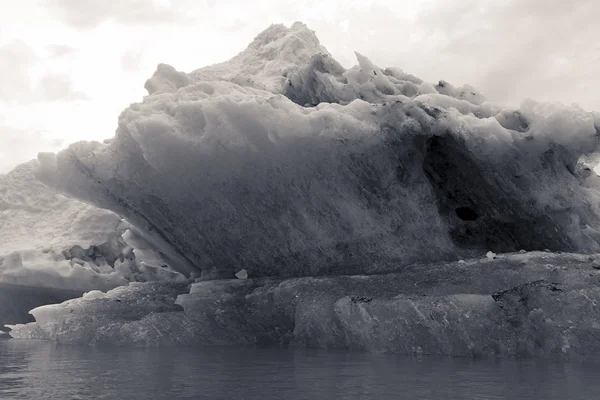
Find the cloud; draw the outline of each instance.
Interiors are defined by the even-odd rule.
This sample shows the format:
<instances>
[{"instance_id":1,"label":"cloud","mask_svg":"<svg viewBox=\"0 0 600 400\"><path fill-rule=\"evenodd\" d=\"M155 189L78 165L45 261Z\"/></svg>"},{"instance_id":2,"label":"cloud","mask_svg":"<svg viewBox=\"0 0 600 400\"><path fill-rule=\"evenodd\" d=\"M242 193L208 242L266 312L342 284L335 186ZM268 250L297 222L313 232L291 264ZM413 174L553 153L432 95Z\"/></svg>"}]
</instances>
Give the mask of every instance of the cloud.
<instances>
[{"instance_id":1,"label":"cloud","mask_svg":"<svg viewBox=\"0 0 600 400\"><path fill-rule=\"evenodd\" d=\"M30 46L20 40L14 40L0 47L0 102L20 102L26 104L39 101L48 102L63 100L81 100L86 98L84 93L73 90L72 83L70 75L64 72L47 72L38 77L34 76L35 69L49 64L49 60L44 60L37 55ZM70 52L65 45L57 49L58 54L66 55ZM51 48L51 54L57 54L53 53Z\"/></svg>"},{"instance_id":2,"label":"cloud","mask_svg":"<svg viewBox=\"0 0 600 400\"><path fill-rule=\"evenodd\" d=\"M48 151L55 151L62 147L63 143L61 140L50 140L46 139L41 131L28 130L15 128L7 125L2 121L0 121L0 174L7 173L17 165L35 158L39 152Z\"/></svg>"},{"instance_id":3,"label":"cloud","mask_svg":"<svg viewBox=\"0 0 600 400\"><path fill-rule=\"evenodd\" d=\"M107 21L114 21L128 25L142 25L168 23L185 20L185 14L178 9L171 6L171 4L160 4L156 1L152 0L125 0L117 1L95 0L53 0L49 2L49 6L58 12L67 24L77 29L91 29Z\"/></svg>"},{"instance_id":4,"label":"cloud","mask_svg":"<svg viewBox=\"0 0 600 400\"><path fill-rule=\"evenodd\" d=\"M49 74L42 77L39 82L37 88L41 98L46 101L75 100L86 100L87 96L82 92L73 90L72 80L70 76L66 74Z\"/></svg>"},{"instance_id":5,"label":"cloud","mask_svg":"<svg viewBox=\"0 0 600 400\"><path fill-rule=\"evenodd\" d=\"M55 44L48 46L48 48L47 48L51 58L60 58L72 56L76 51L73 47L67 45L61 44Z\"/></svg>"},{"instance_id":6,"label":"cloud","mask_svg":"<svg viewBox=\"0 0 600 400\"><path fill-rule=\"evenodd\" d=\"M143 64L144 60L144 51L141 47L137 49L131 49L126 51L121 57L120 63L121 65L121 69L126 72L130 72L135 71L140 69Z\"/></svg>"},{"instance_id":7,"label":"cloud","mask_svg":"<svg viewBox=\"0 0 600 400\"><path fill-rule=\"evenodd\" d=\"M32 67L38 62L38 58L31 48L25 43L19 40L14 40L0 47L0 101L20 99L31 94L31 85L29 72Z\"/></svg>"},{"instance_id":8,"label":"cloud","mask_svg":"<svg viewBox=\"0 0 600 400\"><path fill-rule=\"evenodd\" d=\"M458 0L449 7L442 5L421 14L418 23L426 37L435 38L441 42L436 47L437 58L448 68L448 73L463 77L464 82L480 85L488 97L500 101L508 101L530 96L550 100L562 98L568 103L577 100L591 107L600 103L600 95L577 85L577 81L594 81L595 73L600 67L600 47L596 39L600 34L600 26L597 22L597 17L600 13L600 3L596 0L574 0L568 4L560 0Z\"/></svg>"}]
</instances>

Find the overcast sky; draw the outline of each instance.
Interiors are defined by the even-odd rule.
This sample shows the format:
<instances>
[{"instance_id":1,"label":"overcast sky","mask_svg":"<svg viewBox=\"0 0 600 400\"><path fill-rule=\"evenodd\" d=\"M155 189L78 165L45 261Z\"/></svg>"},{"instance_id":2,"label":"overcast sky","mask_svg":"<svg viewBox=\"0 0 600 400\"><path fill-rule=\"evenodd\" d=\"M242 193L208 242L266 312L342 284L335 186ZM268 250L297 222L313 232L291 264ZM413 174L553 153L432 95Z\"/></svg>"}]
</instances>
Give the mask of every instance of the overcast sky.
<instances>
[{"instance_id":1,"label":"overcast sky","mask_svg":"<svg viewBox=\"0 0 600 400\"><path fill-rule=\"evenodd\" d=\"M76 140L99 140L113 136L118 115L129 103L142 100L144 83L160 61L188 71L230 58L246 47L257 34L273 23L291 24L299 19L315 31L323 44L346 68L355 65L354 49L367 56L380 67L395 66L431 82L444 79L456 85L468 83L477 87L492 101L518 105L524 97L570 104L577 101L584 109L600 111L600 0L389 0L11 0L0 0L0 174L33 157L40 151L57 150Z\"/></svg>"}]
</instances>

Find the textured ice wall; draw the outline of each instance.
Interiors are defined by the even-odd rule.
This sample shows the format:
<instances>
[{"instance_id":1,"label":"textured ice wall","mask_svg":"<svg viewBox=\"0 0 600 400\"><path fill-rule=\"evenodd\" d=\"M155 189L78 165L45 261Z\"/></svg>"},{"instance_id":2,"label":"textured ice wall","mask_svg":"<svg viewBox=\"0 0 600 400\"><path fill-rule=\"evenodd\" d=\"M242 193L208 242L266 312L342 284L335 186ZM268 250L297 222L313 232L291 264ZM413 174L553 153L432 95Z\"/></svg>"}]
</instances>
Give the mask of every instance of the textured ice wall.
<instances>
[{"instance_id":1,"label":"textured ice wall","mask_svg":"<svg viewBox=\"0 0 600 400\"><path fill-rule=\"evenodd\" d=\"M204 278L230 277L244 267L251 277L280 275L289 276L385 272L412 262L451 259L477 253L543 249L587 252L600 250L598 179L586 162L596 152L600 118L575 106L548 105L525 101L518 111L488 103L472 86L455 87L442 80L435 86L395 68L380 69L359 53L357 66L346 70L323 49L313 32L298 22L289 28L276 24L260 34L246 50L228 62L186 74L162 63L146 85L150 95L121 113L116 137L107 143L77 143L61 153L40 155L40 178L50 186L125 217L168 258L169 267L192 274L201 270Z\"/></svg>"},{"instance_id":2,"label":"textured ice wall","mask_svg":"<svg viewBox=\"0 0 600 400\"><path fill-rule=\"evenodd\" d=\"M596 306L600 300L600 262L597 258L571 254L534 253L505 255L498 258L408 267L399 273L385 275L294 278L282 281L273 279L204 281L189 286L164 283L134 283L111 291L33 310L36 322L12 327L11 335L15 338L52 340L63 343L159 346L203 344L238 345L285 345L305 347L329 347L410 354L431 354L461 356L534 356L555 357L594 356L600 345L600 309Z\"/></svg>"}]
</instances>

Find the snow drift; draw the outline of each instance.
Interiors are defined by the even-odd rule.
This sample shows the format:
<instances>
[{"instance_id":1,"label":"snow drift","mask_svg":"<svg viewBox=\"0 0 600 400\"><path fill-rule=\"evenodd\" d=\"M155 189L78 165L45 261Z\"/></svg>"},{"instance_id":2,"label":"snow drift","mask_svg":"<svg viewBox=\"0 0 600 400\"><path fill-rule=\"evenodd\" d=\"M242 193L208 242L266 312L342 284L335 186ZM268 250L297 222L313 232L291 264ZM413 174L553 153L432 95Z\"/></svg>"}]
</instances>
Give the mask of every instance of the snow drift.
<instances>
[{"instance_id":1,"label":"snow drift","mask_svg":"<svg viewBox=\"0 0 600 400\"><path fill-rule=\"evenodd\" d=\"M169 282L133 283L104 293L93 292L80 299L32 310L36 323L11 327L13 337L49 339L69 343L110 343L142 345L279 343L457 355L582 354L596 346L598 285L596 256L582 256L600 251L600 179L591 169L597 162L600 115L572 106L524 101L518 110L487 102L482 94L468 85L456 88L448 82L428 83L397 68L380 69L359 53L357 66L346 70L322 47L313 32L299 22L289 28L275 24L259 35L247 49L228 62L185 73L163 63L146 83L149 95L121 113L115 138L104 142L80 142L57 154L40 154L36 176L51 188L125 218L130 227L118 237L156 265L197 278L191 286L181 279ZM494 253L514 252L523 249L580 253L559 255L540 253L495 258Z\"/></svg>"}]
</instances>

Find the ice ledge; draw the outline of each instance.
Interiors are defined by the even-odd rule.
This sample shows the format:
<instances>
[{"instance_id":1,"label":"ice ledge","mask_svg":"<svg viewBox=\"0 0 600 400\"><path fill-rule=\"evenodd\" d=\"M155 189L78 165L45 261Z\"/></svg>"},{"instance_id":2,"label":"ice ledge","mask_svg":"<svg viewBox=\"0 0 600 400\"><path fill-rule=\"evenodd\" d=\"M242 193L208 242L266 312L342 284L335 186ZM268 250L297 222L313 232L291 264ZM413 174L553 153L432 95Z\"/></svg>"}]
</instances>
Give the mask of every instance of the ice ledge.
<instances>
[{"instance_id":1,"label":"ice ledge","mask_svg":"<svg viewBox=\"0 0 600 400\"><path fill-rule=\"evenodd\" d=\"M345 348L408 354L431 354L461 356L503 356L581 357L595 355L600 347L600 269L600 256L539 253L499 255L495 258L405 268L400 273L370 276L309 277L284 280L261 279L205 281L192 284L136 283L110 291L103 298L94 300L77 299L54 306L41 307L31 311L38 322L25 325L11 326L13 338L43 339L66 343L160 346L206 344L235 345L278 345Z\"/></svg>"}]
</instances>

